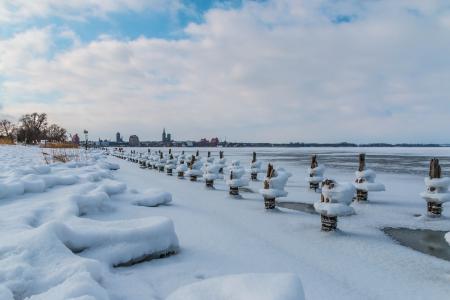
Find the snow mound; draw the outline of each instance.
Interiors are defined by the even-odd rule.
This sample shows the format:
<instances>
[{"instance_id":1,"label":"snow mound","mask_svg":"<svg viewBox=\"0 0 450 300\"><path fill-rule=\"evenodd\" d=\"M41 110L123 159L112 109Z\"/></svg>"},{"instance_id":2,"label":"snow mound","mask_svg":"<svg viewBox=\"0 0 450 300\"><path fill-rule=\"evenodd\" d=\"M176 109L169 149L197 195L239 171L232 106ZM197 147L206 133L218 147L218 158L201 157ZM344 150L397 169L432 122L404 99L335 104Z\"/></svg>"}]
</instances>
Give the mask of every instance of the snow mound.
<instances>
[{"instance_id":1,"label":"snow mound","mask_svg":"<svg viewBox=\"0 0 450 300\"><path fill-rule=\"evenodd\" d=\"M139 193L135 193L129 196L133 204L137 205L142 206L154 207L159 205L166 204L170 203L172 200L172 195L168 192L163 191L159 190L155 190L151 189L152 190L147 190Z\"/></svg>"},{"instance_id":2,"label":"snow mound","mask_svg":"<svg viewBox=\"0 0 450 300\"><path fill-rule=\"evenodd\" d=\"M293 274L239 274L213 278L182 287L170 295L166 300L248 300L252 299L265 300L305 300L302 284L298 276Z\"/></svg>"},{"instance_id":3,"label":"snow mound","mask_svg":"<svg viewBox=\"0 0 450 300\"><path fill-rule=\"evenodd\" d=\"M137 261L146 256L156 254L176 251L178 248L178 239L175 233L173 222L169 219L165 217L150 217L146 218L121 221L107 221L81 220L84 222L75 222L70 226L62 224L53 224L59 238L72 252L79 253L81 256L103 262L110 266L114 266L134 261Z\"/></svg>"}]
</instances>

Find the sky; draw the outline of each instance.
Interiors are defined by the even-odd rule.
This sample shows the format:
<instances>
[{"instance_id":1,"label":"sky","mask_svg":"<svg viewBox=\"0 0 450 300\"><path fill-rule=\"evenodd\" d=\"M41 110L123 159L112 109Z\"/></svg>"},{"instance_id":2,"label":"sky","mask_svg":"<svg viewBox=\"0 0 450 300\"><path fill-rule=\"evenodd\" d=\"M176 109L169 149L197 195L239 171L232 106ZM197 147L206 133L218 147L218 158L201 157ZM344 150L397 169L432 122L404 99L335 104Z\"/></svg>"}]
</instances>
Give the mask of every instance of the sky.
<instances>
[{"instance_id":1,"label":"sky","mask_svg":"<svg viewBox=\"0 0 450 300\"><path fill-rule=\"evenodd\" d=\"M0 117L16 121L23 113L46 112L51 122L58 123L72 133L88 130L91 138L114 139L117 130L126 138L136 133L142 140L158 140L164 127L178 140L218 137L222 140L260 142L369 142L450 143L450 2L446 0L244 0L240 1L198 0L0 0Z\"/></svg>"}]
</instances>

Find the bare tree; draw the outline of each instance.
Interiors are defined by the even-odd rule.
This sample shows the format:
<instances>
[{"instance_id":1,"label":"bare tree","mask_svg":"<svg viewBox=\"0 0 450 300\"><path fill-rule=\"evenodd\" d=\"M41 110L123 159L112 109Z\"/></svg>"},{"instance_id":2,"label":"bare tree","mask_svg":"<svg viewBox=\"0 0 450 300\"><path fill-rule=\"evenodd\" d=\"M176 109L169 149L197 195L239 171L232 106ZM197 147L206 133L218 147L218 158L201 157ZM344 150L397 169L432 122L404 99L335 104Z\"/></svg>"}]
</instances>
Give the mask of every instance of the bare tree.
<instances>
[{"instance_id":1,"label":"bare tree","mask_svg":"<svg viewBox=\"0 0 450 300\"><path fill-rule=\"evenodd\" d=\"M18 141L29 143L36 143L41 139L45 138L45 133L47 126L47 115L44 113L38 114L40 113L34 113L30 114L26 114L19 119L20 125L17 133L17 137Z\"/></svg>"},{"instance_id":2,"label":"bare tree","mask_svg":"<svg viewBox=\"0 0 450 300\"><path fill-rule=\"evenodd\" d=\"M62 142L66 141L67 137L67 134L66 129L63 128L55 124L51 124L46 130L46 136L47 140L54 142Z\"/></svg>"},{"instance_id":3,"label":"bare tree","mask_svg":"<svg viewBox=\"0 0 450 300\"><path fill-rule=\"evenodd\" d=\"M14 139L15 131L16 131L16 127L13 123L8 120L5 119L0 121L0 137L6 137L12 140Z\"/></svg>"}]
</instances>

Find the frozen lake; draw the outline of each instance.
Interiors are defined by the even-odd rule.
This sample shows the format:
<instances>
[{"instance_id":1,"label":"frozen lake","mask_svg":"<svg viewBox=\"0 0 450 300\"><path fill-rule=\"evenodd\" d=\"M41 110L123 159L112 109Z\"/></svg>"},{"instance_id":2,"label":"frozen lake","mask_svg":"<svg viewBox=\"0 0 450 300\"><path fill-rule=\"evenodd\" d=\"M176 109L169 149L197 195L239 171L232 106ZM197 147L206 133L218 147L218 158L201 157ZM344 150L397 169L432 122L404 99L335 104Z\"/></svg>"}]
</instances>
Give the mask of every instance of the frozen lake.
<instances>
[{"instance_id":1,"label":"frozen lake","mask_svg":"<svg viewBox=\"0 0 450 300\"><path fill-rule=\"evenodd\" d=\"M172 148L175 154L184 150L186 154L194 153L198 148L201 156L206 156L208 151L211 151L211 155L218 156L218 151L224 151L226 157L232 159L238 159L243 163L247 160L251 160L252 152L257 151L258 159L285 167L299 167L303 169L309 167L311 155L316 154L318 155L319 164L323 164L328 168L346 171L353 171L357 169L358 163L358 153L367 153L366 161L367 166L377 172L397 174L410 174L424 176L428 173L429 162L431 158L438 157L445 176L450 175L450 147L428 148L355 148L351 147L339 148L227 148L200 148L190 147L188 148ZM148 148L125 148L128 150L132 149L138 152L146 152ZM152 152L156 150L161 150L167 152L169 148L150 148Z\"/></svg>"}]
</instances>

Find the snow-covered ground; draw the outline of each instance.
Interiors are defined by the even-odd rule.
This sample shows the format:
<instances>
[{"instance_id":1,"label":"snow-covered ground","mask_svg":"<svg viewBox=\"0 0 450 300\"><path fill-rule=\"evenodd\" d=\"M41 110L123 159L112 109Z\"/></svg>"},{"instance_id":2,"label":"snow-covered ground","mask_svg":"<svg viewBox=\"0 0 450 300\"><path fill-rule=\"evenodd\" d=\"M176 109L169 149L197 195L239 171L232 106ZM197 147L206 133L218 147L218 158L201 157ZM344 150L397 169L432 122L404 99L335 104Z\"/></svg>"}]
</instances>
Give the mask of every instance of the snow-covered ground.
<instances>
[{"instance_id":1,"label":"snow-covered ground","mask_svg":"<svg viewBox=\"0 0 450 300\"><path fill-rule=\"evenodd\" d=\"M351 149L347 148L291 149L257 148L258 159L284 168L292 174L285 189L290 193L282 201L314 203L320 198L320 194L308 191L306 179L309 154L317 152L319 163L328 165L324 176L341 181L353 181L357 164L357 152L367 152L367 165L378 172L377 180L385 184L387 192L369 193L369 203L352 203L356 214L338 219L339 232L325 233L320 231L320 216L281 208L273 211L266 211L259 191L263 182L250 182L250 191L241 192L242 199L230 198L225 180L215 180L216 190L206 189L203 181L191 182L153 170L139 168L138 164L94 153L74 163L35 167L43 163L40 149L32 147L0 146L0 295L0 299L65 299L86 296L81 299L205 299L214 292L210 299L251 299L252 295L259 299L264 287L273 294L265 293L271 299L301 299L304 290L305 299L446 299L450 293L450 262L427 255L399 245L379 230L384 227L402 227L450 230L450 206L444 205L443 218L435 219L414 216L426 213L426 203L419 195L425 188L423 179L427 172L428 158L434 155L443 158L443 174L447 173L446 161L450 156L450 149L399 149L385 148ZM237 158L245 168L250 166L252 149L236 149L224 148L229 163ZM132 265L126 263L173 252L177 254ZM208 150L218 157L218 149L201 149L200 155L205 157ZM403 167L383 166L383 160L386 165L396 161ZM184 149L189 156L195 149ZM138 152L146 152L145 148L134 148ZM174 149L176 155L182 149Z\"/></svg>"}]
</instances>

